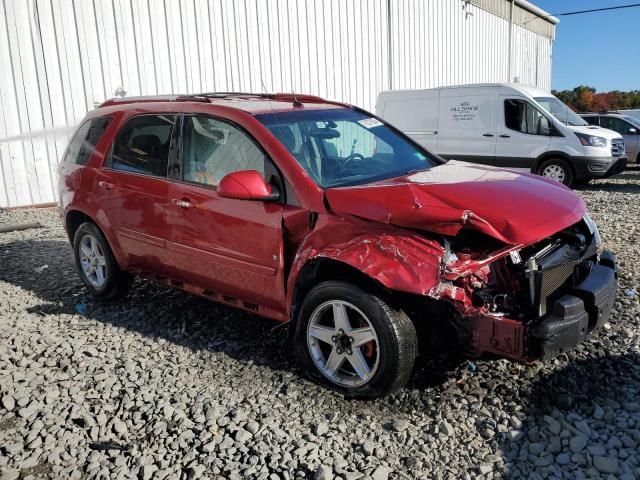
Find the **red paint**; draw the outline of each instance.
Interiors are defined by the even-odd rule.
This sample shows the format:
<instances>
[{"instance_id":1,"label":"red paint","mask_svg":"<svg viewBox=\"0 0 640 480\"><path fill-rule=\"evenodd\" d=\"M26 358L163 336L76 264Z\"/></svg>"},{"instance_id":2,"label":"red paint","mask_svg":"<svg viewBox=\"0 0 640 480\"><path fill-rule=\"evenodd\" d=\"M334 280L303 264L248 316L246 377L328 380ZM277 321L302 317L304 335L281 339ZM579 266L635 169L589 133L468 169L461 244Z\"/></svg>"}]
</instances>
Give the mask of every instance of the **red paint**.
<instances>
[{"instance_id":1,"label":"red paint","mask_svg":"<svg viewBox=\"0 0 640 480\"><path fill-rule=\"evenodd\" d=\"M270 98L242 95L213 100L186 96L169 101L159 99L133 102L109 101L87 115L87 119L108 114L113 118L86 166L60 163L60 206L63 220L72 212L83 212L103 230L121 267L200 295L234 305L280 321L290 319L299 274L309 262L328 259L350 265L391 291L405 292L450 302L475 325L474 343L478 352L489 351L513 358L523 358L522 322L490 316L473 306L470 297L475 282L486 282L490 273L488 266L513 250L538 241L582 219L586 204L564 186L532 176L489 167L450 162L419 173L362 186L320 189L285 148L252 114L260 112L292 110L293 95L282 94ZM108 169L104 166L114 138L125 122L135 115L152 113L166 114L201 113L230 121L242 127L272 160L298 202L286 205L272 199L275 192L256 171L240 171L225 176L216 188ZM477 230L506 244L504 248L487 254L471 251L444 266L442 235L455 236L463 227ZM297 96L306 108L351 108L312 96Z\"/></svg>"},{"instance_id":2,"label":"red paint","mask_svg":"<svg viewBox=\"0 0 640 480\"><path fill-rule=\"evenodd\" d=\"M242 200L255 200L268 199L272 194L272 189L271 185L266 184L259 172L255 170L247 170L243 171L233 172L228 174L222 178L217 188L217 192L220 197L231 198Z\"/></svg>"},{"instance_id":3,"label":"red paint","mask_svg":"<svg viewBox=\"0 0 640 480\"><path fill-rule=\"evenodd\" d=\"M376 221L404 227L448 235L454 235L465 225L511 245L521 245L533 243L577 222L583 217L586 208L583 200L561 184L541 182L538 177L490 167L451 161L426 171L364 186L335 188L327 190L327 197L332 210L339 213L354 215Z\"/></svg>"}]
</instances>

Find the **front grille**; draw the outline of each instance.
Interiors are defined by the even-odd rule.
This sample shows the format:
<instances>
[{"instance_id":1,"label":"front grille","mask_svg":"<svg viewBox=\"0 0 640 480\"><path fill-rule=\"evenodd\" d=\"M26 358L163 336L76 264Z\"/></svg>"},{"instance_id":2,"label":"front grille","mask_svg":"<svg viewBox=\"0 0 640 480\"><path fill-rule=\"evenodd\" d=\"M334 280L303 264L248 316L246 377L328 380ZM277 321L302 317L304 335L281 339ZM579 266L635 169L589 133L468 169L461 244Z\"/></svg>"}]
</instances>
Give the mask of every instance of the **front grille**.
<instances>
[{"instance_id":1,"label":"front grille","mask_svg":"<svg viewBox=\"0 0 640 480\"><path fill-rule=\"evenodd\" d=\"M564 284L573 273L578 262L571 262L564 264L539 272L540 277L539 290L539 310L538 314L541 316L547 314L547 305L549 297Z\"/></svg>"},{"instance_id":2,"label":"front grille","mask_svg":"<svg viewBox=\"0 0 640 480\"><path fill-rule=\"evenodd\" d=\"M624 141L621 139L613 139L612 142L612 146L611 150L612 156L616 157L620 157L624 155L625 153Z\"/></svg>"}]
</instances>

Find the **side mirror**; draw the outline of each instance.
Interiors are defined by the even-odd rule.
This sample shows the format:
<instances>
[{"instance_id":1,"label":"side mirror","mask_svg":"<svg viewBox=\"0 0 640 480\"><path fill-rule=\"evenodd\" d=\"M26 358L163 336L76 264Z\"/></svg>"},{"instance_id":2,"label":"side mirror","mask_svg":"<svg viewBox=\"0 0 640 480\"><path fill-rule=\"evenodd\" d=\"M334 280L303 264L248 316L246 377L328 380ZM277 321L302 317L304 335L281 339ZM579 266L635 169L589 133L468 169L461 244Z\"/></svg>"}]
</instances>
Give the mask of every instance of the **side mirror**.
<instances>
[{"instance_id":1,"label":"side mirror","mask_svg":"<svg viewBox=\"0 0 640 480\"><path fill-rule=\"evenodd\" d=\"M631 134L635 134L637 133L637 129L632 127L628 129L628 133Z\"/></svg>"},{"instance_id":2,"label":"side mirror","mask_svg":"<svg viewBox=\"0 0 640 480\"><path fill-rule=\"evenodd\" d=\"M547 118L545 117L541 117L538 124L538 134L541 135L545 135L547 136L551 134L551 130L549 122Z\"/></svg>"},{"instance_id":3,"label":"side mirror","mask_svg":"<svg viewBox=\"0 0 640 480\"><path fill-rule=\"evenodd\" d=\"M276 188L266 183L260 173L255 170L244 170L229 173L220 180L217 188L217 192L220 197L244 200L269 201L275 201L280 198L280 194Z\"/></svg>"}]
</instances>

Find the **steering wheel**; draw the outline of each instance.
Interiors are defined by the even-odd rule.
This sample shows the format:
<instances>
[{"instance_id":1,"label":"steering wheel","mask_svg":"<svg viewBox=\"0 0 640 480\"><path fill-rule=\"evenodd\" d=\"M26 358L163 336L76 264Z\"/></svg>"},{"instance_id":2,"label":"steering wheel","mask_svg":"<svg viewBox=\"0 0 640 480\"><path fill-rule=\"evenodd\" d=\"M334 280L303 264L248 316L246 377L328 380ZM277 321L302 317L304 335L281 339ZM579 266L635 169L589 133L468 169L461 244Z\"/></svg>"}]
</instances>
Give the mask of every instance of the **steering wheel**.
<instances>
[{"instance_id":1,"label":"steering wheel","mask_svg":"<svg viewBox=\"0 0 640 480\"><path fill-rule=\"evenodd\" d=\"M363 161L365 160L365 158L362 154L358 153L353 153L347 157L343 163L342 168L346 167L350 162L354 160Z\"/></svg>"}]
</instances>

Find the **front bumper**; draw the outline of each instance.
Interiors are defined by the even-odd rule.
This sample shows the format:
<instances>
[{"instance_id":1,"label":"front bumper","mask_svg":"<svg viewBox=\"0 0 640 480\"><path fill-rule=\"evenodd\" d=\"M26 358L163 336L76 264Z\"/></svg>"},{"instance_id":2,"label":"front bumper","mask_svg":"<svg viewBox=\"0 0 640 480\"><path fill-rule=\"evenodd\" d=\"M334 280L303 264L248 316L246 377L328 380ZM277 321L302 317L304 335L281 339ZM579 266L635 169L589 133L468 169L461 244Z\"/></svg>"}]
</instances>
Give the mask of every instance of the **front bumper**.
<instances>
[{"instance_id":1,"label":"front bumper","mask_svg":"<svg viewBox=\"0 0 640 480\"><path fill-rule=\"evenodd\" d=\"M596 178L606 178L624 171L627 165L627 157L574 157L571 162L575 172L576 180L581 181Z\"/></svg>"},{"instance_id":2,"label":"front bumper","mask_svg":"<svg viewBox=\"0 0 640 480\"><path fill-rule=\"evenodd\" d=\"M615 255L610 252L603 252L598 263L594 265L592 270L585 280L553 303L550 314L539 323L529 328L525 335L527 342L526 348L528 357L535 359L544 359L552 357L566 350L579 344L607 321L614 303L617 289L617 265Z\"/></svg>"},{"instance_id":3,"label":"front bumper","mask_svg":"<svg viewBox=\"0 0 640 480\"><path fill-rule=\"evenodd\" d=\"M583 341L606 322L614 304L617 288L617 262L614 254L610 252L603 252L587 277L579 284L549 304L548 313L539 320L528 322L501 316L482 315L474 318L469 323L471 334L469 338L473 355L478 356L488 353L528 363L535 360L550 358L577 345Z\"/></svg>"}]
</instances>

